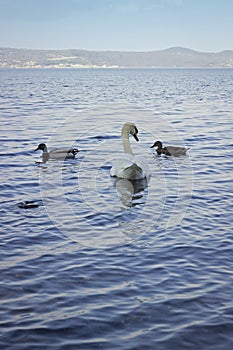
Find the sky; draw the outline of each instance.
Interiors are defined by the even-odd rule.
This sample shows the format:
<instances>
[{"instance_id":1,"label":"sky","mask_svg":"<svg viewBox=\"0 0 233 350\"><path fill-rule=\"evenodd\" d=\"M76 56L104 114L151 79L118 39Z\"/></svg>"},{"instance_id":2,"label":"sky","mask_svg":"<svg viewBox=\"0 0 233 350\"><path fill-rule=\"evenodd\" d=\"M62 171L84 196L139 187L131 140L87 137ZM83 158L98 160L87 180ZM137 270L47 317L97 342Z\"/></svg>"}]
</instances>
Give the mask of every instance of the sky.
<instances>
[{"instance_id":1,"label":"sky","mask_svg":"<svg viewBox=\"0 0 233 350\"><path fill-rule=\"evenodd\" d=\"M73 49L125 51L147 51L160 50L172 47L183 47L206 52L218 52L224 50L233 49L233 0L0 0L0 47L40 49Z\"/></svg>"}]
</instances>

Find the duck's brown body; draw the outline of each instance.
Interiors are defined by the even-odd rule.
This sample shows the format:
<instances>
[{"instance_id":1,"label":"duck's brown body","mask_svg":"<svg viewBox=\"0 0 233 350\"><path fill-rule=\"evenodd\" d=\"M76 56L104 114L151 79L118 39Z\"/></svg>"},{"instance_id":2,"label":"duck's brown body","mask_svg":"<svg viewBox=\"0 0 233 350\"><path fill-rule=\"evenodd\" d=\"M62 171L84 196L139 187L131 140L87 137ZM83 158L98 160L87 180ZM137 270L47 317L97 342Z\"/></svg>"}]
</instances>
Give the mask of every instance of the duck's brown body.
<instances>
[{"instance_id":1,"label":"duck's brown body","mask_svg":"<svg viewBox=\"0 0 233 350\"><path fill-rule=\"evenodd\" d=\"M158 155L165 154L163 155L172 156L178 156L185 155L188 149L189 148L181 147L171 146L163 147L161 141L156 141L150 148L157 147L156 151Z\"/></svg>"}]
</instances>

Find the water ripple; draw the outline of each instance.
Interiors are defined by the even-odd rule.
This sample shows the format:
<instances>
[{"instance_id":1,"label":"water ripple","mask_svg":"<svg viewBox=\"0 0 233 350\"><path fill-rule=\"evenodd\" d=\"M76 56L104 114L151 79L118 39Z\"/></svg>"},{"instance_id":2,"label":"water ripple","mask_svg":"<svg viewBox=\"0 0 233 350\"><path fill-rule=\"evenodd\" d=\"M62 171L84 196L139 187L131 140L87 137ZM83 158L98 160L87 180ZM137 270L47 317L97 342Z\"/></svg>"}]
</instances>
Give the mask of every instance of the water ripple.
<instances>
[{"instance_id":1,"label":"water ripple","mask_svg":"<svg viewBox=\"0 0 233 350\"><path fill-rule=\"evenodd\" d=\"M0 166L1 170L1 228L0 343L4 350L45 349L157 349L161 350L202 349L230 350L232 346L233 309L232 248L232 155L232 70L109 70L1 70L1 113L2 117ZM129 120L135 121L139 129L140 143L133 145L136 152L144 155L153 171L149 183L138 185L114 181L109 175L112 160L121 148L120 130L123 123ZM42 163L41 155L35 155L33 149L41 142L46 142L51 147L79 147L80 151L76 158L65 162L56 160ZM190 148L188 156L177 158L158 156L150 150L151 143L159 138L167 144L182 145Z\"/></svg>"}]
</instances>

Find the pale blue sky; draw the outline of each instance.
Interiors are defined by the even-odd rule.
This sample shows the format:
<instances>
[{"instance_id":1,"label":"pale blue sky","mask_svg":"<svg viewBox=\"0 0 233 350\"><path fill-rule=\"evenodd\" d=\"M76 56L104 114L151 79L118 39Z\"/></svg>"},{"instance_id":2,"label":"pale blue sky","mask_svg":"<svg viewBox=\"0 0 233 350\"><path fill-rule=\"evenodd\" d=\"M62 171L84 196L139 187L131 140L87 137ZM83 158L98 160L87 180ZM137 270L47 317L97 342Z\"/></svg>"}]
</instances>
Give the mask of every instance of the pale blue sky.
<instances>
[{"instance_id":1,"label":"pale blue sky","mask_svg":"<svg viewBox=\"0 0 233 350\"><path fill-rule=\"evenodd\" d=\"M76 48L92 50L113 50L146 51L158 50L176 46L180 46L202 51L215 52L227 49L233 49L233 0L0 0L0 47L32 48L37 49L65 49Z\"/></svg>"}]
</instances>

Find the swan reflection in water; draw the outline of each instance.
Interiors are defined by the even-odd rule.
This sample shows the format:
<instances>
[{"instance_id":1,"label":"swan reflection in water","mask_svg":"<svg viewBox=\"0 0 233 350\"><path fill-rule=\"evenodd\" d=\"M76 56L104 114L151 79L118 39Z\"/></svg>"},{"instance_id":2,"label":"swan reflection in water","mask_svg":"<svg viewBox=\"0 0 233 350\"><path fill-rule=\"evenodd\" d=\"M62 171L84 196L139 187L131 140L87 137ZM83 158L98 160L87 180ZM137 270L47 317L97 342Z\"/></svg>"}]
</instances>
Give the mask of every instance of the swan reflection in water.
<instances>
[{"instance_id":1,"label":"swan reflection in water","mask_svg":"<svg viewBox=\"0 0 233 350\"><path fill-rule=\"evenodd\" d=\"M126 207L132 207L140 204L144 204L146 200L142 200L144 195L143 191L148 187L148 180L145 178L137 180L131 180L119 178L115 178L114 181L114 186L118 192L119 198L122 204Z\"/></svg>"}]
</instances>

